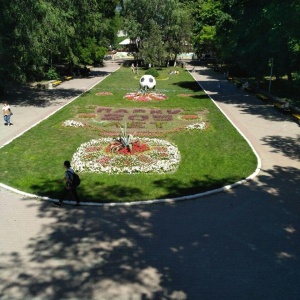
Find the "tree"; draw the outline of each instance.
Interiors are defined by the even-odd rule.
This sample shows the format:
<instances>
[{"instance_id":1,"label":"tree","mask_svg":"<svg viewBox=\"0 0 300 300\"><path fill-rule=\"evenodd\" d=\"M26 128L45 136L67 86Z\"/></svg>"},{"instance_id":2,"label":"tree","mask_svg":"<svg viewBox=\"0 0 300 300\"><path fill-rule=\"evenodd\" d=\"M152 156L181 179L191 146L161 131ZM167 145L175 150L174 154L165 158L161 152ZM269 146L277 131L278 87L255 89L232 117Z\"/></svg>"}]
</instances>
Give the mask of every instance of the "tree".
<instances>
[{"instance_id":1,"label":"tree","mask_svg":"<svg viewBox=\"0 0 300 300\"><path fill-rule=\"evenodd\" d=\"M157 0L149 1L145 0L122 0L122 6L121 15L123 18L123 28L128 34L130 39L138 41L136 49L137 52L141 51L145 54L147 52L150 58L150 53L153 52L149 47L154 47L156 51L160 50L160 56L163 52L166 57L171 55L175 56L183 50L186 44L190 40L191 28L191 19L187 8L178 0L164 0L166 1ZM153 31L157 32L157 33L160 38L154 38ZM149 43L151 34L151 43Z\"/></svg>"},{"instance_id":2,"label":"tree","mask_svg":"<svg viewBox=\"0 0 300 300\"><path fill-rule=\"evenodd\" d=\"M257 76L262 76L269 72L268 62L272 57L274 62L274 71L277 76L287 75L291 81L291 73L299 69L299 35L298 31L300 14L299 4L295 0L281 1L277 0L265 1L254 1L246 0L242 1L232 0L221 0L223 13L230 15L230 21L226 20L217 24L217 40L222 50L221 54L225 59L234 58L241 68L245 70L250 74Z\"/></svg>"},{"instance_id":3,"label":"tree","mask_svg":"<svg viewBox=\"0 0 300 300\"><path fill-rule=\"evenodd\" d=\"M221 1L211 0L196 0L193 6L193 18L195 19L195 23L193 31L193 40L198 57L199 55L207 53L212 53L217 54L218 50L217 35L217 25L221 22L227 19L228 17L222 10Z\"/></svg>"},{"instance_id":4,"label":"tree","mask_svg":"<svg viewBox=\"0 0 300 300\"><path fill-rule=\"evenodd\" d=\"M153 67L156 66L160 66L163 64L167 57L165 48L163 44L162 34L160 29L159 26L152 21L150 25L150 30L149 37L144 39L143 42L143 47L140 52L141 57L143 58L146 64L150 64L150 62Z\"/></svg>"},{"instance_id":5,"label":"tree","mask_svg":"<svg viewBox=\"0 0 300 300\"><path fill-rule=\"evenodd\" d=\"M52 0L22 0L16 1L2 0L0 6L0 60L1 66L0 73L0 77L24 82L38 76L42 76L47 69L47 63L51 64L58 59L63 59L73 64L80 63L82 59L87 60L87 46L93 48L89 50L90 54L88 60L91 61L92 57L100 59L101 47L108 46L114 38L117 30L115 16L115 10L118 0L66 0L62 1Z\"/></svg>"}]
</instances>

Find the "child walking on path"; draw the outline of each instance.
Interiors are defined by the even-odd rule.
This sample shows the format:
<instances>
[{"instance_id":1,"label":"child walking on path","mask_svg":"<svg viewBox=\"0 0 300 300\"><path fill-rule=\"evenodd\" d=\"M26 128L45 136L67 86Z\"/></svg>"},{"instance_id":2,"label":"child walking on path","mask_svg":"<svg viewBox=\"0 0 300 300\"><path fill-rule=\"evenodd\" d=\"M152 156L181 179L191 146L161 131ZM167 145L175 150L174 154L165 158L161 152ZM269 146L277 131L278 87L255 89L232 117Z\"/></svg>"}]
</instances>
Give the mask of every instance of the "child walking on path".
<instances>
[{"instance_id":1,"label":"child walking on path","mask_svg":"<svg viewBox=\"0 0 300 300\"><path fill-rule=\"evenodd\" d=\"M10 106L9 106L8 102L4 102L2 110L3 112L4 122L5 120L5 125L9 126L12 125L10 121L10 120L12 113Z\"/></svg>"}]
</instances>

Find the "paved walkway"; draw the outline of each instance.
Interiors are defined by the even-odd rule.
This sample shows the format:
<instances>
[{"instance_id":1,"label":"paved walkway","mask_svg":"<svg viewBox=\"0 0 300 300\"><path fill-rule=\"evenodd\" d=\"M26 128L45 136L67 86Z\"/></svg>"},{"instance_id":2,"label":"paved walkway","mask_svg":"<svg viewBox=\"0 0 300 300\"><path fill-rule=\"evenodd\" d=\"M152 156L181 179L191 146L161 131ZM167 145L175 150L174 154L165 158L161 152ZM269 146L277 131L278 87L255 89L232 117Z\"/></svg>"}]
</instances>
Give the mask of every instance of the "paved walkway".
<instances>
[{"instance_id":1,"label":"paved walkway","mask_svg":"<svg viewBox=\"0 0 300 300\"><path fill-rule=\"evenodd\" d=\"M93 207L57 209L47 202L41 202L24 197L0 188L0 299L177 299L230 299L300 299L300 245L299 241L300 223L300 161L299 128L297 124L252 96L236 90L232 84L223 80L221 76L203 67L197 67L193 75L217 104L254 146L262 161L261 171L255 179L229 191L194 200L172 203L126 207ZM101 73L90 79L76 79L61 85L61 97L45 96L40 106L25 103L22 96L14 109L15 124L9 128L1 128L1 144L7 142L11 137L34 124L101 79ZM119 66L115 63L109 63L100 71L111 72ZM221 80L224 92L218 96L216 87ZM22 124L17 123L22 115Z\"/></svg>"}]
</instances>

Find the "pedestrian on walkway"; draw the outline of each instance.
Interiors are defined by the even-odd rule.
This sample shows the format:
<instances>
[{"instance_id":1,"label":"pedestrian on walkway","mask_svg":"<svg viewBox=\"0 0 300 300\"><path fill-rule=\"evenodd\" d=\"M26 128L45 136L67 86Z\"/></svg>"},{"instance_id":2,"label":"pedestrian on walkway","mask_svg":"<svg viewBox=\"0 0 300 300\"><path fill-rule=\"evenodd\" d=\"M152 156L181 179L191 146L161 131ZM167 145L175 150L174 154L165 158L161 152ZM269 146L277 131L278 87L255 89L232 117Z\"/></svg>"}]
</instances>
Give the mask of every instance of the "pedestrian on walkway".
<instances>
[{"instance_id":1,"label":"pedestrian on walkway","mask_svg":"<svg viewBox=\"0 0 300 300\"><path fill-rule=\"evenodd\" d=\"M219 94L222 93L222 85L220 81L218 84L218 92Z\"/></svg>"},{"instance_id":2,"label":"pedestrian on walkway","mask_svg":"<svg viewBox=\"0 0 300 300\"><path fill-rule=\"evenodd\" d=\"M11 115L13 114L9 105L8 102L5 101L3 105L3 109L2 107L4 120L5 121L5 125L9 126L12 125L10 121Z\"/></svg>"},{"instance_id":3,"label":"pedestrian on walkway","mask_svg":"<svg viewBox=\"0 0 300 300\"><path fill-rule=\"evenodd\" d=\"M61 196L59 200L59 202L56 202L53 204L60 207L62 205L63 201L68 194L71 194L76 202L76 205L74 206L79 206L80 204L80 202L77 191L77 186L73 184L74 175L75 173L73 169L71 167L70 161L65 161L64 164L65 171L65 175L64 178L58 180L58 182L65 182L65 185Z\"/></svg>"}]
</instances>

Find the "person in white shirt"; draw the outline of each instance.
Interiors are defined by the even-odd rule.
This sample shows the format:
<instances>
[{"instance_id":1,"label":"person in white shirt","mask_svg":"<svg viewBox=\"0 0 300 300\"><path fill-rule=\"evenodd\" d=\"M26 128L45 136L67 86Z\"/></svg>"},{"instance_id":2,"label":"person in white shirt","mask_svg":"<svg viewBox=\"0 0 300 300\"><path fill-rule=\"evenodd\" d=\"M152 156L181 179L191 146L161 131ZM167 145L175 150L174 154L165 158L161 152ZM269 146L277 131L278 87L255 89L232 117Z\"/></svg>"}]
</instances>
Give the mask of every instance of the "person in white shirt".
<instances>
[{"instance_id":1,"label":"person in white shirt","mask_svg":"<svg viewBox=\"0 0 300 300\"><path fill-rule=\"evenodd\" d=\"M11 124L10 120L12 113L11 109L8 103L9 102L4 102L2 110L3 111L3 115L5 123L5 125L10 126Z\"/></svg>"}]
</instances>

